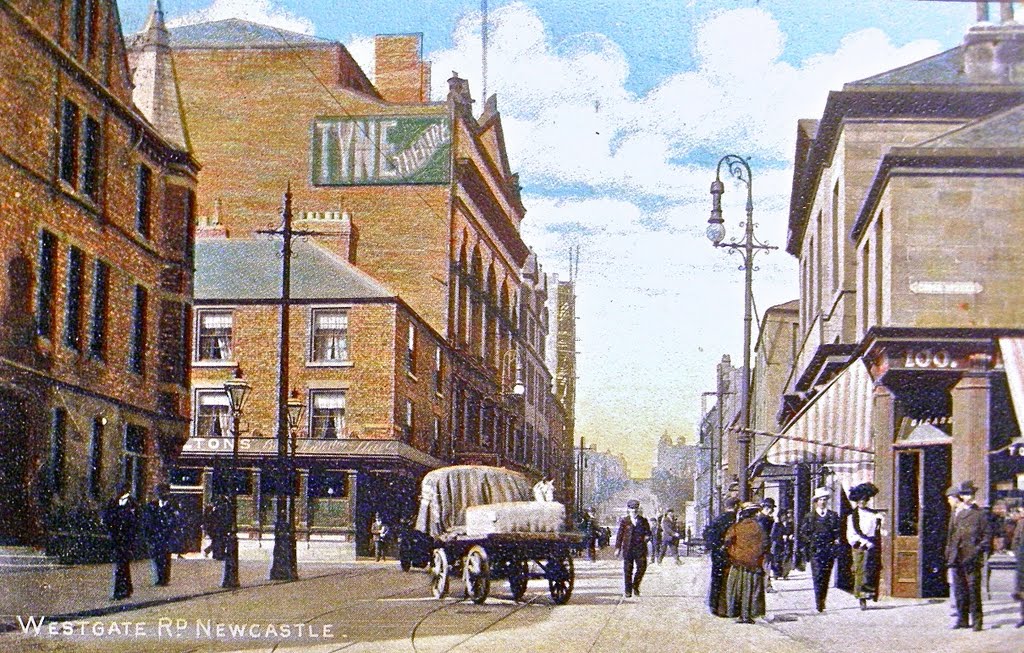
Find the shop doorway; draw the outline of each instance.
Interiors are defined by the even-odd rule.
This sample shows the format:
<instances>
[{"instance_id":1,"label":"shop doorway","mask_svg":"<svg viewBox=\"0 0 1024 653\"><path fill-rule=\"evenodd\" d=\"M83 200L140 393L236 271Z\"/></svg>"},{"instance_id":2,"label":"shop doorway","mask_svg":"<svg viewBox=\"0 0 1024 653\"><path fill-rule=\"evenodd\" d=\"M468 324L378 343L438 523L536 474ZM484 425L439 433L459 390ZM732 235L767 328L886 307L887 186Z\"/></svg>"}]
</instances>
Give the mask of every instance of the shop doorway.
<instances>
[{"instance_id":1,"label":"shop doorway","mask_svg":"<svg viewBox=\"0 0 1024 653\"><path fill-rule=\"evenodd\" d=\"M28 444L31 426L27 414L25 399L12 392L0 389L0 441L5 444L0 456L0 494L3 498L4 509L0 511L0 545L18 545L31 543L29 514L31 509L28 493L28 466L30 451Z\"/></svg>"},{"instance_id":2,"label":"shop doorway","mask_svg":"<svg viewBox=\"0 0 1024 653\"><path fill-rule=\"evenodd\" d=\"M951 484L951 447L945 444L929 446L898 448L895 455L895 509L893 547L892 593L895 597L918 598L947 597L949 593L944 561L944 550L950 512L943 491Z\"/></svg>"}]
</instances>

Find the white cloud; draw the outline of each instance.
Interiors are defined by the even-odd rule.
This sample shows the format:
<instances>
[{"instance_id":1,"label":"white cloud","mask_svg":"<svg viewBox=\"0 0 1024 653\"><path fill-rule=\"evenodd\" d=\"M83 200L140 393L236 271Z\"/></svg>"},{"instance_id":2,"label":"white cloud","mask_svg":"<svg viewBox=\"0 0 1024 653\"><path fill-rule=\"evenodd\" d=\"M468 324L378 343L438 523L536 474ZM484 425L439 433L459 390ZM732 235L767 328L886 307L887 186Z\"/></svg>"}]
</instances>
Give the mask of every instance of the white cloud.
<instances>
[{"instance_id":1,"label":"white cloud","mask_svg":"<svg viewBox=\"0 0 1024 653\"><path fill-rule=\"evenodd\" d=\"M528 187L538 185L581 184L604 191L614 189L667 198L686 196L686 168L678 164L703 152L742 148L741 154L763 161L785 161L791 157L797 118L820 115L828 92L848 82L919 59L938 51L936 41L916 41L897 48L881 30L871 29L848 35L834 52L815 55L794 66L781 60L786 40L772 14L759 8L719 12L697 27L695 42L696 69L671 75L640 98L625 90L630 67L621 47L601 34L586 33L555 42L534 9L518 2L497 9L491 14L488 93L498 91L511 159ZM455 28L452 48L429 55L436 71L455 70L470 80L476 94L481 92L479 13L468 13ZM444 97L446 75L435 74L434 96Z\"/></svg>"},{"instance_id":2,"label":"white cloud","mask_svg":"<svg viewBox=\"0 0 1024 653\"><path fill-rule=\"evenodd\" d=\"M375 37L370 37L357 35L353 35L345 44L346 48L370 80L373 81L375 74Z\"/></svg>"},{"instance_id":3,"label":"white cloud","mask_svg":"<svg viewBox=\"0 0 1024 653\"><path fill-rule=\"evenodd\" d=\"M191 12L167 22L169 27L174 27L235 18L271 26L290 31L310 35L314 34L314 23L309 19L290 12L280 7L272 0L213 0L209 7Z\"/></svg>"}]
</instances>

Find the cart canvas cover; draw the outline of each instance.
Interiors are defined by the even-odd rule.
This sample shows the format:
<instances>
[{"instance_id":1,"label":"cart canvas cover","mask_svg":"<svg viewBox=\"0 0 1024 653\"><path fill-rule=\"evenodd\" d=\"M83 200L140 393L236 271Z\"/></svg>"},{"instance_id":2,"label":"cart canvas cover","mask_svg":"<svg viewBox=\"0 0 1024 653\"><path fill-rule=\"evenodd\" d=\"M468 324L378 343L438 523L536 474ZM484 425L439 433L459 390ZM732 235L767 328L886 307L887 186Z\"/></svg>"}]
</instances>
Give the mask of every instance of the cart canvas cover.
<instances>
[{"instance_id":1,"label":"cart canvas cover","mask_svg":"<svg viewBox=\"0 0 1024 653\"><path fill-rule=\"evenodd\" d=\"M529 501L533 498L532 485L524 475L503 468L465 465L441 468L427 473L421 483L420 507L415 529L435 537L447 532L465 527L467 507L488 504Z\"/></svg>"}]
</instances>

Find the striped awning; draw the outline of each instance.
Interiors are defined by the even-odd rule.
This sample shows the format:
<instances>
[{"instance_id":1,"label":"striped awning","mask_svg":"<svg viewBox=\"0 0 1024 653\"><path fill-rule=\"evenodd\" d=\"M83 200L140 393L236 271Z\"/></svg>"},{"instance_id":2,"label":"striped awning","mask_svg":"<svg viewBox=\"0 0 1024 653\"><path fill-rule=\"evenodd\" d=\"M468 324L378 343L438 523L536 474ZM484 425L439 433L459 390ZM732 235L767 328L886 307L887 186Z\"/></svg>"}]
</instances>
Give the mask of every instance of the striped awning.
<instances>
[{"instance_id":1,"label":"striped awning","mask_svg":"<svg viewBox=\"0 0 1024 653\"><path fill-rule=\"evenodd\" d=\"M848 464L868 462L874 459L871 428L873 382L864 363L858 357L819 391L776 436L775 442L767 449L766 462L777 465L790 465L798 463Z\"/></svg>"},{"instance_id":2,"label":"striped awning","mask_svg":"<svg viewBox=\"0 0 1024 653\"><path fill-rule=\"evenodd\" d=\"M1020 432L1024 435L1024 338L998 338L999 346L1002 357L1007 380Z\"/></svg>"}]
</instances>

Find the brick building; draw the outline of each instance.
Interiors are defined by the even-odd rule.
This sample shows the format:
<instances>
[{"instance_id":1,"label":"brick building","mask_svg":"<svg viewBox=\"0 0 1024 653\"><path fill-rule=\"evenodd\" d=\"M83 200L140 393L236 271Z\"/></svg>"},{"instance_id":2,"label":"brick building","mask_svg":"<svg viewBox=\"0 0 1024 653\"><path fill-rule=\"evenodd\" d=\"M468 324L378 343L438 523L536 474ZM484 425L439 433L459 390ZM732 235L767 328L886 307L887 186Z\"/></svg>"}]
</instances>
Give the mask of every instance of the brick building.
<instances>
[{"instance_id":1,"label":"brick building","mask_svg":"<svg viewBox=\"0 0 1024 653\"><path fill-rule=\"evenodd\" d=\"M815 483L832 487L840 510L849 508L845 493L852 485L869 479L881 489L874 503L887 512L889 522L883 546L883 592L899 596L937 597L949 594L941 552L949 511L942 492L949 485L971 479L980 487L979 504L1024 496L1024 443L1018 416L1024 414L1024 312L1019 301L1019 282L1024 269L1015 244L1022 236L1019 218L1024 192L1019 170L1024 160L1024 26L1013 21L1013 6L1002 2L1000 22L990 21L986 2L978 2L980 22L968 30L962 45L924 60L846 85L830 95L821 120L799 122L787 251L800 259L800 340L791 383L783 403L781 436L768 451L768 462L793 466L797 499L806 497ZM840 572L840 587L850 579Z\"/></svg>"},{"instance_id":2,"label":"brick building","mask_svg":"<svg viewBox=\"0 0 1024 653\"><path fill-rule=\"evenodd\" d=\"M419 476L450 458L451 443L443 426L448 413L447 351L443 340L394 293L320 245L298 239L292 254L289 372L289 388L307 409L294 435L298 471L297 534L301 541L355 542L360 553L370 554L369 527L377 511L390 523L411 516L417 506ZM274 466L277 460L277 403L281 246L280 239L199 238L196 245L195 344L192 351L193 429L174 474L175 489L197 512L224 486L225 456L232 451L230 410L223 381L239 376L252 387L242 413L240 455L245 479L238 518L243 533L256 540L272 536L274 524ZM321 225L339 218L320 216Z\"/></svg>"},{"instance_id":3,"label":"brick building","mask_svg":"<svg viewBox=\"0 0 1024 653\"><path fill-rule=\"evenodd\" d=\"M444 414L435 426L443 443L436 462L479 462L509 466L536 476L570 477L571 471L555 472L554 464L571 470L570 442L564 440L564 413L551 400L550 373L544 364L546 286L541 270L518 232L524 213L517 178L508 167L496 99L490 97L479 117L474 116L467 82L456 76L449 80L450 94L445 102L428 101L429 68L421 59L418 35L377 37L376 86L372 85L341 44L233 19L170 29L170 40L191 147L203 163L198 196L199 213L233 238L248 239L259 229L276 226L278 194L290 180L295 204L295 228L320 231L310 240L381 284L419 325L416 337L441 345ZM265 357L271 357L277 346L276 335L261 346ZM385 387L377 401L391 401ZM351 433L353 438L373 438L377 435ZM430 457L428 442L417 450ZM531 399L514 394L521 387Z\"/></svg>"},{"instance_id":4,"label":"brick building","mask_svg":"<svg viewBox=\"0 0 1024 653\"><path fill-rule=\"evenodd\" d=\"M0 77L0 243L5 281L0 339L0 486L5 508L0 513L0 542L47 546L50 552L77 558L99 554L104 540L97 516L103 502L123 480L139 498L165 476L165 466L186 441L189 417L187 363L192 277L192 220L198 166L181 136L185 130L136 107L148 94L167 91L167 79L134 91L115 2L98 0L44 3L27 1L0 2L0 55L5 73ZM157 43L148 45L154 56L140 69L152 71L162 56Z\"/></svg>"}]
</instances>

